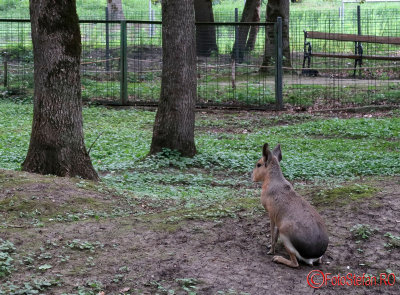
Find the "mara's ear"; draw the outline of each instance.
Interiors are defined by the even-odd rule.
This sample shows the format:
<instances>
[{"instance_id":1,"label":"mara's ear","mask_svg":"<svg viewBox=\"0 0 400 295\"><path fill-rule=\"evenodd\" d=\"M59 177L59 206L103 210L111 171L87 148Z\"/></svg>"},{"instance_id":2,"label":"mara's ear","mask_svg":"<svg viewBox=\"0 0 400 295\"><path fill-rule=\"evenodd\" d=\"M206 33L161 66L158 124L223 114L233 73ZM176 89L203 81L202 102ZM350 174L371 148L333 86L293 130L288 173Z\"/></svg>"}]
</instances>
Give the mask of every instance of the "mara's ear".
<instances>
[{"instance_id":1,"label":"mara's ear","mask_svg":"<svg viewBox=\"0 0 400 295\"><path fill-rule=\"evenodd\" d=\"M269 149L268 143L265 143L263 147L263 159L265 163L269 162L271 158L272 154L271 156L271 151Z\"/></svg>"},{"instance_id":2,"label":"mara's ear","mask_svg":"<svg viewBox=\"0 0 400 295\"><path fill-rule=\"evenodd\" d=\"M278 159L279 163L282 159L282 156L280 144L279 144L273 149L272 154Z\"/></svg>"}]
</instances>

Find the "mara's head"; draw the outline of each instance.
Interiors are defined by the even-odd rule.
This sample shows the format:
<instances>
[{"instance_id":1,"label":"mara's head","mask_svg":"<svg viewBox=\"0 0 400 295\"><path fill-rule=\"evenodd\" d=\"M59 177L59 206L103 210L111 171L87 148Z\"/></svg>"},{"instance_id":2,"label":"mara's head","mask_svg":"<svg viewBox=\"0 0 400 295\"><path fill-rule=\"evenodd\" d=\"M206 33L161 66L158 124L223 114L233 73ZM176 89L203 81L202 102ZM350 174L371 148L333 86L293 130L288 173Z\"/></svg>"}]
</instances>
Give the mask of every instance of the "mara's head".
<instances>
[{"instance_id":1,"label":"mara's head","mask_svg":"<svg viewBox=\"0 0 400 295\"><path fill-rule=\"evenodd\" d=\"M262 156L257 162L253 170L252 176L252 180L255 182L262 182L267 176L267 169L269 165L275 161L275 162L279 164L279 163L282 159L282 155L280 145L279 143L271 152L269 149L268 143L265 143L262 150Z\"/></svg>"}]
</instances>

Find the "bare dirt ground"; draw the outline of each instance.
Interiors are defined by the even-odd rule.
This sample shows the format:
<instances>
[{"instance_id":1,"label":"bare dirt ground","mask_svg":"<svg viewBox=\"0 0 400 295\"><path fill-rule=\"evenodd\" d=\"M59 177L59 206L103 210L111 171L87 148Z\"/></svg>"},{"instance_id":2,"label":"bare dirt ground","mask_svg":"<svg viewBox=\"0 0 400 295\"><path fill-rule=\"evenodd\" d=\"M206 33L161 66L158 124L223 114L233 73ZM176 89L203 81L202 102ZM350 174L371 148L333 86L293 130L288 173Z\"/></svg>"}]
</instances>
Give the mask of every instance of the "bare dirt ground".
<instances>
[{"instance_id":1,"label":"bare dirt ground","mask_svg":"<svg viewBox=\"0 0 400 295\"><path fill-rule=\"evenodd\" d=\"M79 286L92 293L79 294L312 294L400 294L400 252L398 246L388 245L390 238L383 235L388 232L396 236L400 236L400 177L370 178L356 181L377 188L372 196L352 201L346 193L329 203L318 203L317 209L326 220L330 236L330 244L322 264L314 267L301 265L297 270L273 263L267 252L269 225L268 217L254 196L254 207L238 212L236 218L204 219L179 218L179 212L164 212L165 208L143 203L129 204L137 214L120 215L111 213L128 206L126 198L111 191L105 191L94 185L81 186L80 180L59 178L0 170L0 211L2 222L0 238L11 241L16 249L12 256L14 260L14 268L9 277L0 277L0 285L10 281L16 285L34 279L59 278L58 286L54 284L40 293L45 294L78 294ZM377 286L338 286L333 276L368 275L377 276ZM330 278L320 289L313 289L307 283L307 276L313 270L320 270ZM67 212L87 212L100 208L109 215L75 219L61 218ZM356 239L350 229L357 224L369 224L375 231L366 239ZM15 210L24 212L29 206L30 213L35 208L41 211L42 224L32 225L31 218L15 215ZM300 191L309 201L317 194L321 187L303 184ZM396 283L392 286L381 284L380 273L395 273ZM278 254L287 255L281 245L277 249ZM50 265L51 268L39 270L41 265ZM354 285L354 281L340 279L345 283ZM318 284L323 283L320 277L313 280ZM49 219L45 216L57 216Z\"/></svg>"}]
</instances>

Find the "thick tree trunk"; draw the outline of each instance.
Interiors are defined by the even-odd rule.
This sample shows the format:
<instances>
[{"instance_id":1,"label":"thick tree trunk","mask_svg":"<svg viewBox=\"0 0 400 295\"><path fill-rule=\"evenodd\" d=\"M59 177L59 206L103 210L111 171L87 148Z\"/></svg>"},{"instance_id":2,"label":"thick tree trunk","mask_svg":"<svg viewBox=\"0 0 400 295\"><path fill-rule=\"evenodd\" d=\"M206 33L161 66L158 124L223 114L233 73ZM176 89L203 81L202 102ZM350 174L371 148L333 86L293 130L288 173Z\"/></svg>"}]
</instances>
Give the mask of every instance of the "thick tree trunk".
<instances>
[{"instance_id":1,"label":"thick tree trunk","mask_svg":"<svg viewBox=\"0 0 400 295\"><path fill-rule=\"evenodd\" d=\"M110 20L123 20L125 19L124 14L122 8L122 4L121 0L107 0L107 6Z\"/></svg>"},{"instance_id":2,"label":"thick tree trunk","mask_svg":"<svg viewBox=\"0 0 400 295\"><path fill-rule=\"evenodd\" d=\"M42 174L52 174L60 176L79 176L87 179L98 180L98 176L92 165L90 158L86 150L83 137L83 129L80 72L81 39L75 0L62 0L58 1L42 0L30 0L30 9L34 60L34 109L32 131L29 148L26 159L22 165L22 170Z\"/></svg>"},{"instance_id":3,"label":"thick tree trunk","mask_svg":"<svg viewBox=\"0 0 400 295\"><path fill-rule=\"evenodd\" d=\"M178 151L184 156L191 156L195 155L196 151L194 140L195 105L196 95L196 63L195 40L195 22L193 0L162 0L162 33L163 59L162 80L160 100L153 131L153 135L150 153L152 154L160 152L165 148Z\"/></svg>"},{"instance_id":4,"label":"thick tree trunk","mask_svg":"<svg viewBox=\"0 0 400 295\"><path fill-rule=\"evenodd\" d=\"M252 26L250 30L249 35L246 46L246 51L251 51L254 49L257 37L258 32L259 30L259 26ZM252 22L256 22L259 23L260 21L260 16L261 0L259 0L254 12Z\"/></svg>"},{"instance_id":5,"label":"thick tree trunk","mask_svg":"<svg viewBox=\"0 0 400 295\"><path fill-rule=\"evenodd\" d=\"M281 0L268 0L266 11L266 19L267 23L276 22L278 17L282 17L282 23L283 27L282 30L283 52L284 60L283 62L284 66L290 67L291 65L290 47L289 38L289 10L290 4L289 0L279 1ZM266 26L265 51L262 67L259 71L266 72L270 72L274 70L270 68L274 63L274 52L275 48L274 31L274 26L271 24Z\"/></svg>"},{"instance_id":6,"label":"thick tree trunk","mask_svg":"<svg viewBox=\"0 0 400 295\"><path fill-rule=\"evenodd\" d=\"M238 50L238 56L239 58L238 63L243 61L249 34L250 31L253 30L253 36L255 44L255 38L258 31L258 27L241 25L239 28L238 40L237 44L238 48L236 49L234 48L232 56L234 57L236 56L235 51ZM257 18L256 14L261 4L261 0L246 0L242 15L241 22L254 22ZM259 20L259 13L258 15L258 22ZM252 46L249 44L249 48Z\"/></svg>"},{"instance_id":7,"label":"thick tree trunk","mask_svg":"<svg viewBox=\"0 0 400 295\"><path fill-rule=\"evenodd\" d=\"M210 56L213 51L217 51L218 49L216 41L216 31L215 26L201 25L196 26L196 51L198 56ZM214 18L211 0L194 0L195 18L195 22L214 22Z\"/></svg>"}]
</instances>

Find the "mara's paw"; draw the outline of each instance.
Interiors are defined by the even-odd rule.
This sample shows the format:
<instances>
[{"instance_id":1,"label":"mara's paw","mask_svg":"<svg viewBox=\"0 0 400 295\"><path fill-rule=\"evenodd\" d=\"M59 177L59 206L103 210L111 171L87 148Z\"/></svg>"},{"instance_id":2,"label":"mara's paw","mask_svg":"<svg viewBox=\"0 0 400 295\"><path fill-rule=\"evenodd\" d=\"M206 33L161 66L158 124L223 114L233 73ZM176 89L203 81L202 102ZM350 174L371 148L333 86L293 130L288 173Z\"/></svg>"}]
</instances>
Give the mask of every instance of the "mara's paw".
<instances>
[{"instance_id":1,"label":"mara's paw","mask_svg":"<svg viewBox=\"0 0 400 295\"><path fill-rule=\"evenodd\" d=\"M273 256L272 261L272 262L279 263L282 261L280 260L284 258L280 256Z\"/></svg>"},{"instance_id":2,"label":"mara's paw","mask_svg":"<svg viewBox=\"0 0 400 295\"><path fill-rule=\"evenodd\" d=\"M293 268L297 268L299 265L297 261L297 260L292 261L285 258L281 256L274 256L272 259L273 262L286 265Z\"/></svg>"},{"instance_id":3,"label":"mara's paw","mask_svg":"<svg viewBox=\"0 0 400 295\"><path fill-rule=\"evenodd\" d=\"M266 253L269 255L271 255L275 254L275 250L273 246L272 248L272 245L267 245L266 248L270 250Z\"/></svg>"}]
</instances>

